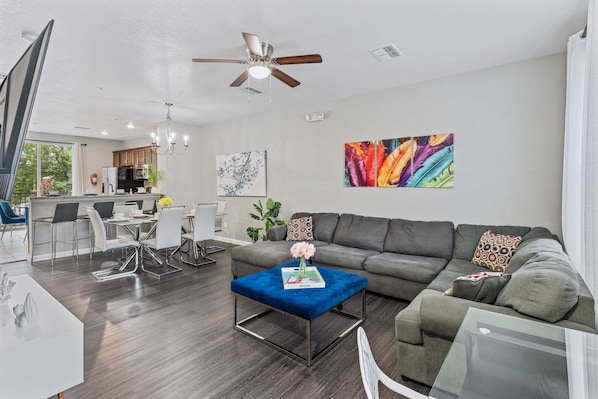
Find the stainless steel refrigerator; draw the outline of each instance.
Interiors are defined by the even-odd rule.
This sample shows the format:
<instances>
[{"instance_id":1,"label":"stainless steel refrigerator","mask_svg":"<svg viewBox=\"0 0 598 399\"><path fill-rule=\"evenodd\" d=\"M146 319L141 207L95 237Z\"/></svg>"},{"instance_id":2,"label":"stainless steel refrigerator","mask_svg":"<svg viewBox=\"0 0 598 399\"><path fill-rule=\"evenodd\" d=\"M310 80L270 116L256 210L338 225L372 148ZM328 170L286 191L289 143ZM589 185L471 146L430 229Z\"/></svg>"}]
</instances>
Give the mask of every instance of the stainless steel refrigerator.
<instances>
[{"instance_id":1,"label":"stainless steel refrigerator","mask_svg":"<svg viewBox=\"0 0 598 399\"><path fill-rule=\"evenodd\" d=\"M118 167L102 167L102 193L106 195L110 195L115 193L117 188L118 178Z\"/></svg>"}]
</instances>

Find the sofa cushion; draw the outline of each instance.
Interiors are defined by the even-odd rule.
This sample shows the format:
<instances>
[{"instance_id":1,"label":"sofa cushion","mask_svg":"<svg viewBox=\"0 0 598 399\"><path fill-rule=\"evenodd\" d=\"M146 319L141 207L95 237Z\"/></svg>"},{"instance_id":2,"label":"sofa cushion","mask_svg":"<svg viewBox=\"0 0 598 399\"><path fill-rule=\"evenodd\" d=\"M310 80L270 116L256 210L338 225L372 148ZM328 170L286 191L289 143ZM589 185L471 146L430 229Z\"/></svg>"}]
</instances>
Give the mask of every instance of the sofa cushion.
<instances>
[{"instance_id":1,"label":"sofa cushion","mask_svg":"<svg viewBox=\"0 0 598 399\"><path fill-rule=\"evenodd\" d=\"M500 292L510 279L511 275L505 275L501 272L482 272L471 275L458 277L449 289L445 291L445 295L448 295L483 303L493 304Z\"/></svg>"},{"instance_id":2,"label":"sofa cushion","mask_svg":"<svg viewBox=\"0 0 598 399\"><path fill-rule=\"evenodd\" d=\"M370 273L395 277L410 281L428 284L437 276L447 263L447 259L410 255L400 254L389 252L385 252L365 259L364 269Z\"/></svg>"},{"instance_id":3,"label":"sofa cushion","mask_svg":"<svg viewBox=\"0 0 598 399\"><path fill-rule=\"evenodd\" d=\"M456 272L460 275L466 275L473 274L489 270L487 268L473 264L467 260L455 259L451 259L445 268L446 271Z\"/></svg>"},{"instance_id":4,"label":"sofa cushion","mask_svg":"<svg viewBox=\"0 0 598 399\"><path fill-rule=\"evenodd\" d=\"M564 252L560 243L554 239L548 238L536 238L524 241L519 245L512 258L507 266L506 272L510 273L514 273L535 255L541 252L555 255L553 256L564 255Z\"/></svg>"},{"instance_id":5,"label":"sofa cushion","mask_svg":"<svg viewBox=\"0 0 598 399\"><path fill-rule=\"evenodd\" d=\"M313 234L312 216L307 216L309 217L305 217L294 219L292 219L287 222L287 226L286 241L310 241L314 239Z\"/></svg>"},{"instance_id":6,"label":"sofa cushion","mask_svg":"<svg viewBox=\"0 0 598 399\"><path fill-rule=\"evenodd\" d=\"M251 264L269 268L283 264L294 260L290 253L290 249L294 242L284 241L262 241L247 245L235 247L231 248L231 258L240 261ZM318 241L311 241L317 247L328 244Z\"/></svg>"},{"instance_id":7,"label":"sofa cushion","mask_svg":"<svg viewBox=\"0 0 598 399\"><path fill-rule=\"evenodd\" d=\"M388 227L389 219L385 218L359 216L351 214L343 214L340 218L334 236L333 243L338 245L382 252L384 247L384 242Z\"/></svg>"},{"instance_id":8,"label":"sofa cushion","mask_svg":"<svg viewBox=\"0 0 598 399\"><path fill-rule=\"evenodd\" d=\"M444 292L448 289L452 287L454 281L459 277L463 276L464 274L460 272L453 271L449 271L444 268L439 274L426 288Z\"/></svg>"},{"instance_id":9,"label":"sofa cushion","mask_svg":"<svg viewBox=\"0 0 598 399\"><path fill-rule=\"evenodd\" d=\"M452 254L454 231L454 224L450 222L420 221L412 221L400 219L392 219L389 224L388 231L384 243L384 251L413 255L450 259Z\"/></svg>"},{"instance_id":10,"label":"sofa cushion","mask_svg":"<svg viewBox=\"0 0 598 399\"><path fill-rule=\"evenodd\" d=\"M251 264L258 265L265 267L273 267L290 261L293 259L290 253L290 248L293 244L292 242L282 241L264 241L244 246L234 247L231 250L231 258Z\"/></svg>"},{"instance_id":11,"label":"sofa cushion","mask_svg":"<svg viewBox=\"0 0 598 399\"><path fill-rule=\"evenodd\" d=\"M312 218L314 239L319 241L323 241L328 243L332 242L339 218L339 214L335 213L295 213L292 217L292 219L309 216L313 217Z\"/></svg>"},{"instance_id":12,"label":"sofa cushion","mask_svg":"<svg viewBox=\"0 0 598 399\"><path fill-rule=\"evenodd\" d=\"M580 285L576 274L568 260L561 256L551 256L545 253L538 253L528 260L517 272L513 273L510 281L500 293L495 304L501 306L511 307L521 313L547 321L554 322L561 320L565 314L577 304L580 291Z\"/></svg>"},{"instance_id":13,"label":"sofa cushion","mask_svg":"<svg viewBox=\"0 0 598 399\"><path fill-rule=\"evenodd\" d=\"M370 256L380 254L377 251L360 249L358 248L346 247L334 244L328 244L318 248L315 254L312 258L313 264L320 264L320 263L358 270L363 270L363 262Z\"/></svg>"},{"instance_id":14,"label":"sofa cushion","mask_svg":"<svg viewBox=\"0 0 598 399\"><path fill-rule=\"evenodd\" d=\"M287 227L286 224L284 225L280 225L274 226L268 229L266 233L267 239L270 241L276 241L285 240L286 235L287 231Z\"/></svg>"},{"instance_id":15,"label":"sofa cushion","mask_svg":"<svg viewBox=\"0 0 598 399\"><path fill-rule=\"evenodd\" d=\"M459 224L455 231L453 252L452 257L454 259L471 260L475 250L483 233L488 230L501 234L519 236L523 236L531 231L531 227L511 226L474 225L464 224Z\"/></svg>"},{"instance_id":16,"label":"sofa cushion","mask_svg":"<svg viewBox=\"0 0 598 399\"><path fill-rule=\"evenodd\" d=\"M504 272L513 254L522 240L522 236L517 236L500 234L487 230L482 235L474 252L471 263L485 267L496 272Z\"/></svg>"}]
</instances>

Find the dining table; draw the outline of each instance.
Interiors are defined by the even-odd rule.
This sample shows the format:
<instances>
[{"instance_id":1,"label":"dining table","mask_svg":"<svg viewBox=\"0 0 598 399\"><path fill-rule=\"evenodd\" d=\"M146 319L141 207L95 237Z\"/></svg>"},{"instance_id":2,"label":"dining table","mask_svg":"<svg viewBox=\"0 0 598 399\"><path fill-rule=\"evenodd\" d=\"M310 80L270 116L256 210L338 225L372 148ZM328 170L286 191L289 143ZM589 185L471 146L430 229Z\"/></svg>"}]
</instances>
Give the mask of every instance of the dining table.
<instances>
[{"instance_id":1,"label":"dining table","mask_svg":"<svg viewBox=\"0 0 598 399\"><path fill-rule=\"evenodd\" d=\"M145 231L143 239L151 238L156 231L158 218L157 214L144 214L135 215L131 214L118 219L112 218L106 219L105 223L109 225L120 226L138 242L141 238L141 227L145 225L149 225L149 229L146 233ZM183 219L189 221L189 229L192 229L194 213L190 212L185 214L184 212ZM140 256L139 263L143 272L147 272L144 267L142 255ZM188 231L183 225L182 232L184 233ZM176 253L180 246L175 250L170 253L172 254Z\"/></svg>"}]
</instances>

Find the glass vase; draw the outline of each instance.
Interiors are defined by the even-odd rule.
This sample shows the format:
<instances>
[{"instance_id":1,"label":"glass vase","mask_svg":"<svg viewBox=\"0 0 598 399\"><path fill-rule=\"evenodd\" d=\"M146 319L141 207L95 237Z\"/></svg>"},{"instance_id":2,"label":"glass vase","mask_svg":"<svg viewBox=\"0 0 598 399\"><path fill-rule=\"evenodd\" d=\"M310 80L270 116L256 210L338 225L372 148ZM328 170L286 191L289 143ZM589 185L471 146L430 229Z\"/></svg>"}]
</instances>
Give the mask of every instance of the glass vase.
<instances>
[{"instance_id":1,"label":"glass vase","mask_svg":"<svg viewBox=\"0 0 598 399\"><path fill-rule=\"evenodd\" d=\"M305 278L307 277L306 260L304 256L303 255L300 259L299 268L297 275L297 277L301 278Z\"/></svg>"}]
</instances>

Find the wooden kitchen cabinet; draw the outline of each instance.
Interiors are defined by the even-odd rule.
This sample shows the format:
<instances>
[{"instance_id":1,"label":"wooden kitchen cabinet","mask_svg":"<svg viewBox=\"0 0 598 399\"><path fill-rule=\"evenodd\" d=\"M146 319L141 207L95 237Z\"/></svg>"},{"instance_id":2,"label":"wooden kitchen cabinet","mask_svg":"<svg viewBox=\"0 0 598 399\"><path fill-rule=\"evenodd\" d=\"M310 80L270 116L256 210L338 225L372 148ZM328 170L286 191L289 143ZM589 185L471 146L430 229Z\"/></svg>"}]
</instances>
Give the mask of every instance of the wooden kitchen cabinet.
<instances>
[{"instance_id":1,"label":"wooden kitchen cabinet","mask_svg":"<svg viewBox=\"0 0 598 399\"><path fill-rule=\"evenodd\" d=\"M132 166L136 165L153 163L155 165L157 161L157 157L154 151L152 151L151 147L142 147L140 148L128 149L113 152L113 166Z\"/></svg>"}]
</instances>

